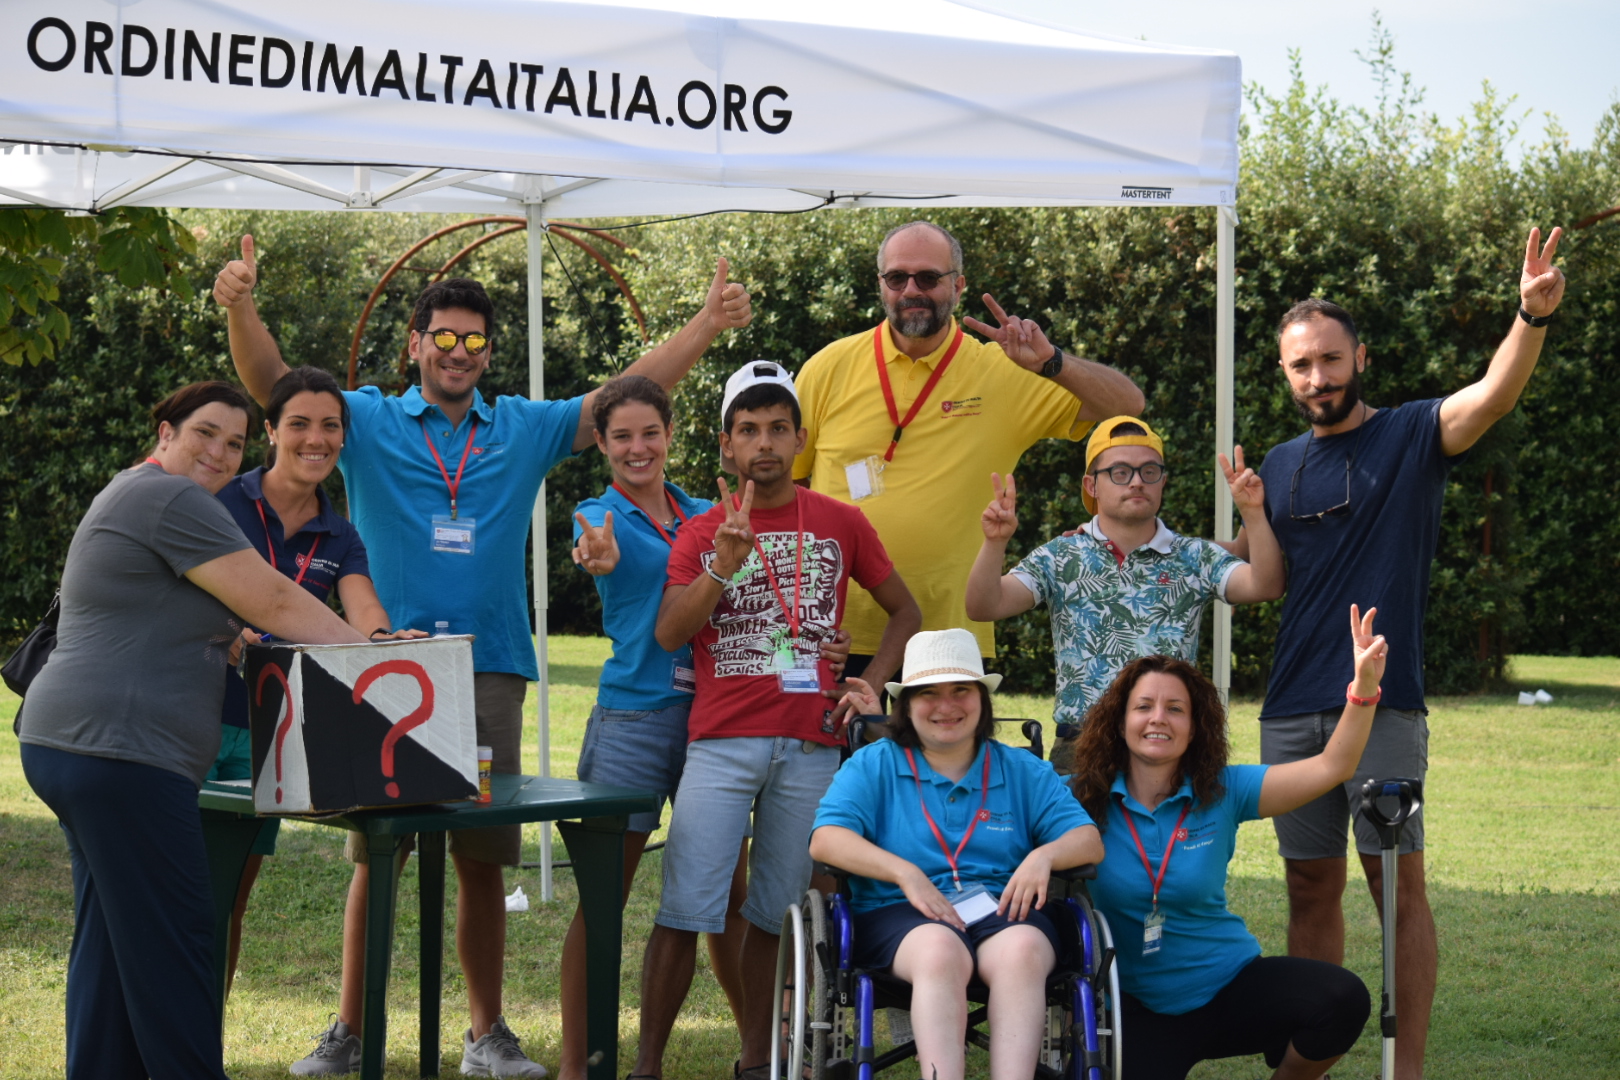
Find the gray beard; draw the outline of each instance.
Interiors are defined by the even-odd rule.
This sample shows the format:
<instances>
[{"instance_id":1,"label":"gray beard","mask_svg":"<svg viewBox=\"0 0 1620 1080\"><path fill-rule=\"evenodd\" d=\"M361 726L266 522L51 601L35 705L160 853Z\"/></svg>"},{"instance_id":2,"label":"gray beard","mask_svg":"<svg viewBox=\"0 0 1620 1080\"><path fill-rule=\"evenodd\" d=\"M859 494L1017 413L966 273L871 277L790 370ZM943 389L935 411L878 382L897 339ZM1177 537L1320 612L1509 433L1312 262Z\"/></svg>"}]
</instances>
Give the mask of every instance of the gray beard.
<instances>
[{"instance_id":1,"label":"gray beard","mask_svg":"<svg viewBox=\"0 0 1620 1080\"><path fill-rule=\"evenodd\" d=\"M899 335L914 339L930 337L945 327L955 306L954 302L941 302L935 303L930 301L927 307L901 307L898 303L885 305L889 322L893 331Z\"/></svg>"}]
</instances>

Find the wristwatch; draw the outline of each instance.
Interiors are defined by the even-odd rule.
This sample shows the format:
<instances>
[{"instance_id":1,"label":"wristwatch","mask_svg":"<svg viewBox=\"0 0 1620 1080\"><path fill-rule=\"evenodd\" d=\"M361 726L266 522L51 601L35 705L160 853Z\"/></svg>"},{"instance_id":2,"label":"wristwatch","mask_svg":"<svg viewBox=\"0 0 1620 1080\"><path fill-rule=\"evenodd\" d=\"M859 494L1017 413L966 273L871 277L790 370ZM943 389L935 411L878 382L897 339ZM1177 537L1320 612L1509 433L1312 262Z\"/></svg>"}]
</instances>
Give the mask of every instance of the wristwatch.
<instances>
[{"instance_id":1,"label":"wristwatch","mask_svg":"<svg viewBox=\"0 0 1620 1080\"><path fill-rule=\"evenodd\" d=\"M1535 316L1531 314L1521 305L1518 311L1519 317L1530 326L1538 328L1546 327L1550 322L1552 318L1551 314L1544 316Z\"/></svg>"},{"instance_id":2,"label":"wristwatch","mask_svg":"<svg viewBox=\"0 0 1620 1080\"><path fill-rule=\"evenodd\" d=\"M1053 378L1062 370L1063 364L1064 350L1060 347L1054 346L1055 352L1036 372L1041 376L1048 379Z\"/></svg>"}]
</instances>

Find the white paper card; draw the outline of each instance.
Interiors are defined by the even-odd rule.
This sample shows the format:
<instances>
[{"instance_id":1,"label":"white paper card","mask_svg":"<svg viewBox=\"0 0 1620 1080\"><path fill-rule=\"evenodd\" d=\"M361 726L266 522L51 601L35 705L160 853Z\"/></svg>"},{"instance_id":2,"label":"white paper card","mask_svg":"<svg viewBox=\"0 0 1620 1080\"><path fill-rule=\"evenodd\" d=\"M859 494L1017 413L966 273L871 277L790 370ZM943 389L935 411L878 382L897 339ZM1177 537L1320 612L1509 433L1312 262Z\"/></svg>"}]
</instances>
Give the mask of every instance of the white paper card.
<instances>
[{"instance_id":1,"label":"white paper card","mask_svg":"<svg viewBox=\"0 0 1620 1080\"><path fill-rule=\"evenodd\" d=\"M998 907L998 898L991 894L981 886L973 885L952 899L953 906L965 924L970 926L995 913Z\"/></svg>"}]
</instances>

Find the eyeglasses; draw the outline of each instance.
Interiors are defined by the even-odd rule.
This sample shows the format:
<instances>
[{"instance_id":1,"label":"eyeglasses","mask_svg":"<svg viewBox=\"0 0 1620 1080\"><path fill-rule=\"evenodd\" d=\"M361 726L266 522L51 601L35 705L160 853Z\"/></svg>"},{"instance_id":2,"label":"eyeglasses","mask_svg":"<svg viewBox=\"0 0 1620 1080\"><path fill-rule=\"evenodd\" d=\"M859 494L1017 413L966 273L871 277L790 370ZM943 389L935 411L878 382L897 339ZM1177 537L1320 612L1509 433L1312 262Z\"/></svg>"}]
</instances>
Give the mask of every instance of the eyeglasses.
<instances>
[{"instance_id":1,"label":"eyeglasses","mask_svg":"<svg viewBox=\"0 0 1620 1080\"><path fill-rule=\"evenodd\" d=\"M446 327L429 331L430 338L437 348L446 353L453 351L458 342L463 343L468 356L477 356L487 349L491 341L485 333L471 332L459 335Z\"/></svg>"},{"instance_id":2,"label":"eyeglasses","mask_svg":"<svg viewBox=\"0 0 1620 1080\"><path fill-rule=\"evenodd\" d=\"M910 273L896 270L878 275L884 284L892 291L901 292L906 288L908 281L914 280L919 290L926 292L933 290L944 278L958 276L956 271L939 272L927 270Z\"/></svg>"},{"instance_id":3,"label":"eyeglasses","mask_svg":"<svg viewBox=\"0 0 1620 1080\"><path fill-rule=\"evenodd\" d=\"M1119 463L1105 469L1094 470L1093 476L1107 475L1113 484L1120 486L1130 484L1135 476L1139 476L1145 485L1154 485L1163 481L1167 474L1167 467L1160 463L1150 462L1135 467L1125 463Z\"/></svg>"},{"instance_id":4,"label":"eyeglasses","mask_svg":"<svg viewBox=\"0 0 1620 1080\"><path fill-rule=\"evenodd\" d=\"M1362 423L1357 430L1357 437L1345 462L1345 496L1342 502L1319 512L1303 515L1294 512L1294 502L1299 483L1313 438L1307 440L1300 464L1292 476L1290 488L1290 517L1293 521L1309 524L1318 524L1328 517L1347 515L1351 505L1350 486L1353 463L1358 452L1361 433L1366 423L1364 414Z\"/></svg>"}]
</instances>

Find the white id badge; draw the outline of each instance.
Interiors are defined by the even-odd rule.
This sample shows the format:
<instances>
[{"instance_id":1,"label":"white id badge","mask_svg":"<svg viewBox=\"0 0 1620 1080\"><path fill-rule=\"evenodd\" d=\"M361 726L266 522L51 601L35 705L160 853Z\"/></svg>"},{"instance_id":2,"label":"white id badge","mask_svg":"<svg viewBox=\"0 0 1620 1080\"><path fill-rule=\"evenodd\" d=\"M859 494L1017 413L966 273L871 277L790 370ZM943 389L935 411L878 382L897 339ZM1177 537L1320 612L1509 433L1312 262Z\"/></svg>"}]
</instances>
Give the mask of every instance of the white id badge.
<instances>
[{"instance_id":1,"label":"white id badge","mask_svg":"<svg viewBox=\"0 0 1620 1080\"><path fill-rule=\"evenodd\" d=\"M856 502L884 493L884 485L882 474L885 464L880 456L873 455L845 466L846 481L851 500Z\"/></svg>"},{"instance_id":2,"label":"white id badge","mask_svg":"<svg viewBox=\"0 0 1620 1080\"><path fill-rule=\"evenodd\" d=\"M796 667L777 671L779 687L782 693L797 694L820 694L820 684L818 671L815 667L801 668Z\"/></svg>"},{"instance_id":3,"label":"white id badge","mask_svg":"<svg viewBox=\"0 0 1620 1080\"><path fill-rule=\"evenodd\" d=\"M431 525L431 549L435 552L442 552L467 555L474 555L476 525L473 519L455 519L445 516L434 516Z\"/></svg>"},{"instance_id":4,"label":"white id badge","mask_svg":"<svg viewBox=\"0 0 1620 1080\"><path fill-rule=\"evenodd\" d=\"M694 669L677 664L672 669L672 689L678 692L689 693L695 693L697 684Z\"/></svg>"},{"instance_id":5,"label":"white id badge","mask_svg":"<svg viewBox=\"0 0 1620 1080\"><path fill-rule=\"evenodd\" d=\"M1143 955L1152 955L1161 950L1165 915L1155 908L1144 921Z\"/></svg>"},{"instance_id":6,"label":"white id badge","mask_svg":"<svg viewBox=\"0 0 1620 1080\"><path fill-rule=\"evenodd\" d=\"M966 925L970 926L996 913L999 903L998 898L991 894L981 884L971 884L950 899L957 913Z\"/></svg>"}]
</instances>

